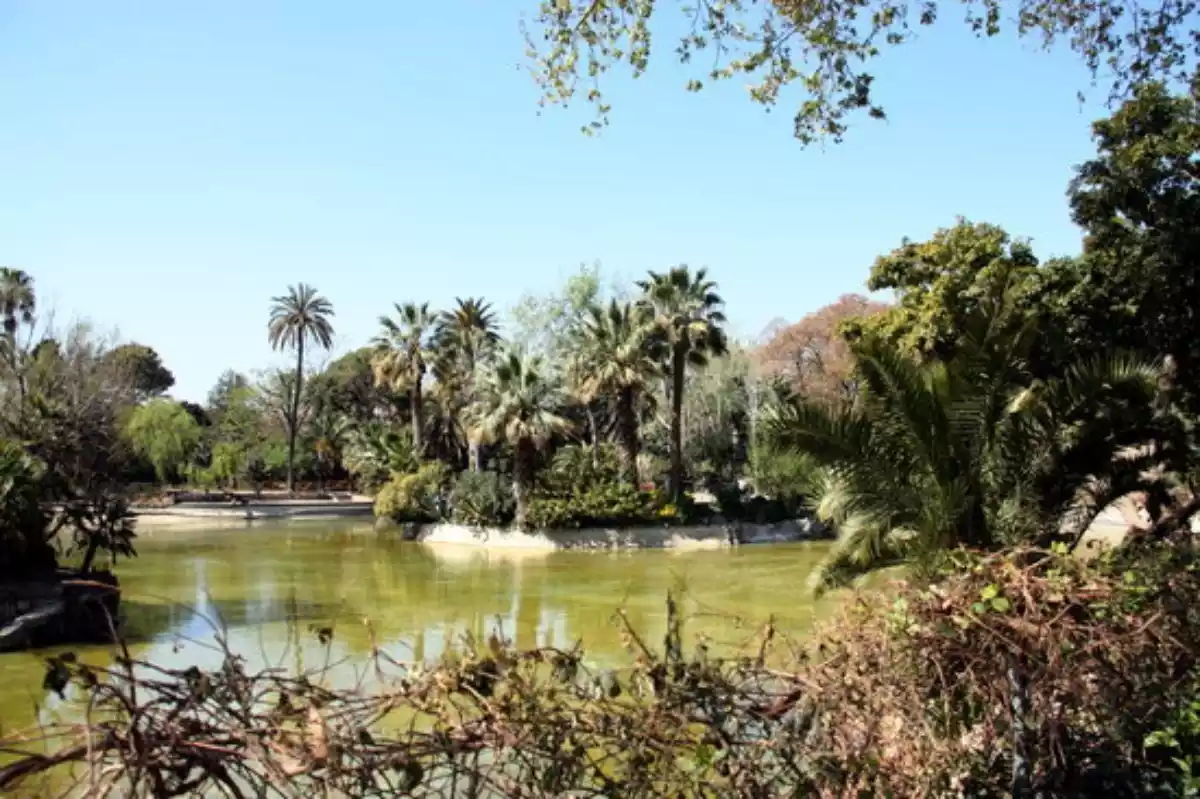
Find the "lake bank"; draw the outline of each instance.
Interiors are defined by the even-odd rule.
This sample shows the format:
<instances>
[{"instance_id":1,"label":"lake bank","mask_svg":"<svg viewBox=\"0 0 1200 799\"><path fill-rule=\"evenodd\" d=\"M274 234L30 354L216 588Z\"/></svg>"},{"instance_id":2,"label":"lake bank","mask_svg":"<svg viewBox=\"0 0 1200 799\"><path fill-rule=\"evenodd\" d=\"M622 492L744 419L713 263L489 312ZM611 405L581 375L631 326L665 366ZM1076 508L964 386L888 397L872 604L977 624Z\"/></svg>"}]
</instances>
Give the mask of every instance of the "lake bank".
<instances>
[{"instance_id":1,"label":"lake bank","mask_svg":"<svg viewBox=\"0 0 1200 799\"><path fill-rule=\"evenodd\" d=\"M411 525L400 527L407 539L430 545L449 545L501 550L535 550L558 551L665 549L721 549L750 544L787 543L821 539L825 537L821 527L809 519L796 519L774 524L759 524L731 522L702 525L616 527L547 530L526 533L498 528L478 528L455 524Z\"/></svg>"}]
</instances>

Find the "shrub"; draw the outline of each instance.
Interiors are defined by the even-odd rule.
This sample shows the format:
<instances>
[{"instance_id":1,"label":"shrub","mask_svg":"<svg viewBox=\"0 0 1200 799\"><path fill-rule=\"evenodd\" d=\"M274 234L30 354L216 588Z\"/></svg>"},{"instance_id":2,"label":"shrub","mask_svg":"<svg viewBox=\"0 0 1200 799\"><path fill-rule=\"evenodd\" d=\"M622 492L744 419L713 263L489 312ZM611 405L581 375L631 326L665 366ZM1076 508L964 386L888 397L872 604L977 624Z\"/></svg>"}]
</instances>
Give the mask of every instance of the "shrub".
<instances>
[{"instance_id":1,"label":"shrub","mask_svg":"<svg viewBox=\"0 0 1200 799\"><path fill-rule=\"evenodd\" d=\"M135 660L132 667L100 670L69 653L47 658L44 686L61 694L69 684L103 722L54 725L0 739L18 762L0 771L0 791L33 786L17 782L65 763L78 763L93 780L121 778L138 797L183 784L179 773L197 774L187 795L203 796L229 781L265 796L286 768L289 788L299 795L449 795L454 778L486 786L498 773L537 796L971 796L1194 796L1193 760L1200 749L1196 681L1200 647L1200 583L1190 541L1086 563L1056 554L1027 550L984 556L956 552L941 580L855 601L810 647L811 658L770 624L749 639L747 655L720 659L705 646L685 647L681 614L669 595L662 645L617 614L629 660L615 669L595 668L583 648L515 651L499 631L484 642L468 635L463 650L417 671L382 656L367 661L381 679L337 690L323 671L253 670L219 638L220 664L167 671ZM326 648L335 630L311 630ZM53 756L28 751L32 737ZM424 713L433 723L408 723Z\"/></svg>"},{"instance_id":2,"label":"shrub","mask_svg":"<svg viewBox=\"0 0 1200 799\"><path fill-rule=\"evenodd\" d=\"M609 483L567 496L543 496L534 498L529 502L528 517L531 526L540 529L618 526L627 526L655 521L654 513L650 496L623 483Z\"/></svg>"},{"instance_id":3,"label":"shrub","mask_svg":"<svg viewBox=\"0 0 1200 799\"><path fill-rule=\"evenodd\" d=\"M460 473L450 496L450 505L452 509L452 520L458 523L475 526L500 526L508 524L513 518L514 500L509 482L494 472L468 472Z\"/></svg>"},{"instance_id":4,"label":"shrub","mask_svg":"<svg viewBox=\"0 0 1200 799\"><path fill-rule=\"evenodd\" d=\"M558 448L543 476L543 491L551 496L565 496L581 493L618 482L620 469L619 458L615 446L603 442L599 446L571 444Z\"/></svg>"},{"instance_id":5,"label":"shrub","mask_svg":"<svg viewBox=\"0 0 1200 799\"><path fill-rule=\"evenodd\" d=\"M0 576L26 576L53 571L56 561L55 554L47 539L47 525L49 520L43 505L43 469L40 463L28 455L15 443L5 440L0 442Z\"/></svg>"},{"instance_id":6,"label":"shrub","mask_svg":"<svg viewBox=\"0 0 1200 799\"><path fill-rule=\"evenodd\" d=\"M808 492L819 469L818 465L807 454L772 447L759 443L752 448L748 464L752 483L757 493L784 503L792 514L802 505L804 495Z\"/></svg>"},{"instance_id":7,"label":"shrub","mask_svg":"<svg viewBox=\"0 0 1200 799\"><path fill-rule=\"evenodd\" d=\"M444 464L435 461L423 463L415 472L393 474L389 482L382 487L376 496L374 510L376 517L388 518L397 522L418 522L425 523L435 521L443 517L442 495L447 479L447 470Z\"/></svg>"},{"instance_id":8,"label":"shrub","mask_svg":"<svg viewBox=\"0 0 1200 799\"><path fill-rule=\"evenodd\" d=\"M931 584L906 586L895 599L857 603L821 640L822 658L803 672L811 697L798 711L822 723L804 742L815 755L810 762L828 795L938 796L942 795L1181 796L1191 778L1191 754L1200 751L1200 725L1194 715L1200 646L1200 573L1191 542L1105 558L1092 565L1062 553L1020 550L983 556L959 551L947 556L945 576Z\"/></svg>"}]
</instances>

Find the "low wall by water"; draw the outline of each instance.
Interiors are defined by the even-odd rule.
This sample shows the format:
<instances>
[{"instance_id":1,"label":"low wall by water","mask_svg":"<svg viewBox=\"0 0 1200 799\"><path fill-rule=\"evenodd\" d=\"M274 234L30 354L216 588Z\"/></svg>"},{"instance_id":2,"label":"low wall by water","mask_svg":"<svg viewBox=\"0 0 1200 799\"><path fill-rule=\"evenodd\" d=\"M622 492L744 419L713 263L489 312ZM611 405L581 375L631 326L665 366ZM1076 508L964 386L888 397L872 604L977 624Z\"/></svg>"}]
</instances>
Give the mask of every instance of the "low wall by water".
<instances>
[{"instance_id":1,"label":"low wall by water","mask_svg":"<svg viewBox=\"0 0 1200 799\"><path fill-rule=\"evenodd\" d=\"M405 537L427 544L449 544L500 549L555 550L587 550L656 548L673 549L717 549L745 544L772 543L807 540L825 537L820 525L808 519L796 519L776 524L766 525L734 523L708 525L573 529L551 530L527 533L497 528L477 528L453 524L415 525L405 526Z\"/></svg>"}]
</instances>

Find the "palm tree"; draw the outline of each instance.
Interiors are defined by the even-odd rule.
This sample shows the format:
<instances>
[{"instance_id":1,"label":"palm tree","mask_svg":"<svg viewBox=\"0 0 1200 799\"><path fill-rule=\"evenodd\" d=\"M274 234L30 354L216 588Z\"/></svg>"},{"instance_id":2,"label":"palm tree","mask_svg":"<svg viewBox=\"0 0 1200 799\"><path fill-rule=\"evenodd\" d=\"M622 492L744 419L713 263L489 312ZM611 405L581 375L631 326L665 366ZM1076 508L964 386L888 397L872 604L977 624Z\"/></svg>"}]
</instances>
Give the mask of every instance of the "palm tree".
<instances>
[{"instance_id":1,"label":"palm tree","mask_svg":"<svg viewBox=\"0 0 1200 799\"><path fill-rule=\"evenodd\" d=\"M333 329L330 320L334 313L332 304L325 298L317 294L315 288L303 283L288 287L287 295L272 297L268 327L268 337L273 349L280 350L294 348L297 354L296 369L288 430L287 487L289 493L294 492L294 469L295 445L303 380L303 368L305 343L310 339L325 350L332 346Z\"/></svg>"},{"instance_id":2,"label":"palm tree","mask_svg":"<svg viewBox=\"0 0 1200 799\"><path fill-rule=\"evenodd\" d=\"M647 388L652 380L661 373L659 368L660 344L650 311L644 306L614 301L605 309L593 307L583 325L578 355L570 370L579 397L586 405L605 397L613 398L616 432L621 458L622 477L636 488L639 484L637 462L639 448L638 411L648 396Z\"/></svg>"},{"instance_id":3,"label":"palm tree","mask_svg":"<svg viewBox=\"0 0 1200 799\"><path fill-rule=\"evenodd\" d=\"M441 381L445 387L454 386L460 394L451 404L456 404L460 410L470 404L476 393L479 368L491 357L501 340L492 306L481 298L456 299L454 308L441 314L437 323L436 342L442 356L439 360L439 371L445 379ZM480 442L468 434L468 460L471 471L480 471L482 467ZM451 397L443 396L443 400L450 401Z\"/></svg>"},{"instance_id":4,"label":"palm tree","mask_svg":"<svg viewBox=\"0 0 1200 799\"><path fill-rule=\"evenodd\" d=\"M0 314L3 318L4 331L10 338L15 335L19 323L32 324L36 303L32 277L22 270L4 267L0 271Z\"/></svg>"},{"instance_id":5,"label":"palm tree","mask_svg":"<svg viewBox=\"0 0 1200 799\"><path fill-rule=\"evenodd\" d=\"M539 359L523 358L519 353L509 353L498 361L482 388L473 416L473 438L485 443L506 441L513 449L513 485L516 504L516 524L519 529L526 529L529 496L533 481L536 452L547 444L554 435L569 432L572 423L559 414L565 400L558 388L541 377Z\"/></svg>"},{"instance_id":6,"label":"palm tree","mask_svg":"<svg viewBox=\"0 0 1200 799\"><path fill-rule=\"evenodd\" d=\"M765 429L771 443L807 452L826 468L816 486L810 486L810 500L819 517L835 526L839 538L825 566L816 574L817 588L840 584L861 572L907 560L922 564L949 546L985 548L1022 541L1075 544L1097 513L1115 499L1132 491L1153 488L1147 469L1169 455L1166 447L1138 454L1135 447L1168 430L1158 409L1151 407L1158 390L1158 365L1120 354L1082 360L1056 380L1031 384L1025 358L1037 330L1026 321L998 324L981 316L965 334L961 352L951 361L920 364L871 335L852 344L862 388L858 400L825 405L794 396L770 409Z\"/></svg>"},{"instance_id":7,"label":"palm tree","mask_svg":"<svg viewBox=\"0 0 1200 799\"><path fill-rule=\"evenodd\" d=\"M386 386L394 390L409 390L414 450L420 458L424 450L423 443L424 418L423 411L423 382L427 369L427 359L430 349L436 315L430 313L427 303L419 305L408 303L395 305L395 319L383 316L378 319L383 331L373 339L374 350L372 364L377 385Z\"/></svg>"},{"instance_id":8,"label":"palm tree","mask_svg":"<svg viewBox=\"0 0 1200 799\"><path fill-rule=\"evenodd\" d=\"M687 366L703 367L710 356L723 354L726 350L726 338L722 328L725 318L721 310L724 301L715 293L716 283L707 279L707 270L702 268L693 275L686 265L679 265L664 273L649 272L649 279L636 283L644 295L638 302L651 313L665 349L671 407L670 426L670 466L668 478L668 490L673 499L678 500L682 492L682 423L684 382Z\"/></svg>"},{"instance_id":9,"label":"palm tree","mask_svg":"<svg viewBox=\"0 0 1200 799\"><path fill-rule=\"evenodd\" d=\"M27 392L26 377L21 350L16 341L16 333L19 323L32 324L36 305L36 301L32 277L22 270L4 267L0 271L0 313L3 322L4 338L0 343L0 349L17 379L20 407L24 409Z\"/></svg>"}]
</instances>

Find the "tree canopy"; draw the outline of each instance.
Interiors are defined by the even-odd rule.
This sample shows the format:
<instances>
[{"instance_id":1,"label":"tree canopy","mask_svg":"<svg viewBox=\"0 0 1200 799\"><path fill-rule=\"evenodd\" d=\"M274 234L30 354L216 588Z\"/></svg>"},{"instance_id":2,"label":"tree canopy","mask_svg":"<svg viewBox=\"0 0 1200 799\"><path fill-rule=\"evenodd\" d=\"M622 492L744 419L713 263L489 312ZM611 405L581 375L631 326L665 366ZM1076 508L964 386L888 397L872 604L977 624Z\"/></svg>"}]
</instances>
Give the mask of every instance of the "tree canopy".
<instances>
[{"instance_id":1,"label":"tree canopy","mask_svg":"<svg viewBox=\"0 0 1200 799\"><path fill-rule=\"evenodd\" d=\"M685 89L699 92L708 83L730 80L745 81L751 101L772 108L787 87L798 87L802 97L794 119L794 136L805 144L826 139L840 140L855 113L883 119L886 113L877 98L872 63L888 49L919 39L919 31L935 24L944 11L962 14L960 7L931 0L911 4L888 0L858 0L849 4L823 0L716 0L712 2L655 3L650 0L541 0L533 24L525 27L529 68L542 89L542 105L564 105L581 97L595 108L597 118L583 129L593 132L608 123L611 108L600 80L614 68L623 68L636 78L648 69L664 38L682 64L695 67ZM979 39L1009 34L1038 43L1044 50L1063 43L1082 60L1096 82L1106 83L1110 102L1127 97L1134 87L1156 80L1187 81L1200 55L1200 37L1195 30L1195 0L1122 1L1116 0L1024 0L1005 6L997 0L970 0L965 3L965 24Z\"/></svg>"},{"instance_id":2,"label":"tree canopy","mask_svg":"<svg viewBox=\"0 0 1200 799\"><path fill-rule=\"evenodd\" d=\"M151 347L136 343L129 343L114 348L108 355L118 369L127 370L135 390L141 399L146 399L163 394L175 384L175 378L172 372L164 366L158 353Z\"/></svg>"}]
</instances>

